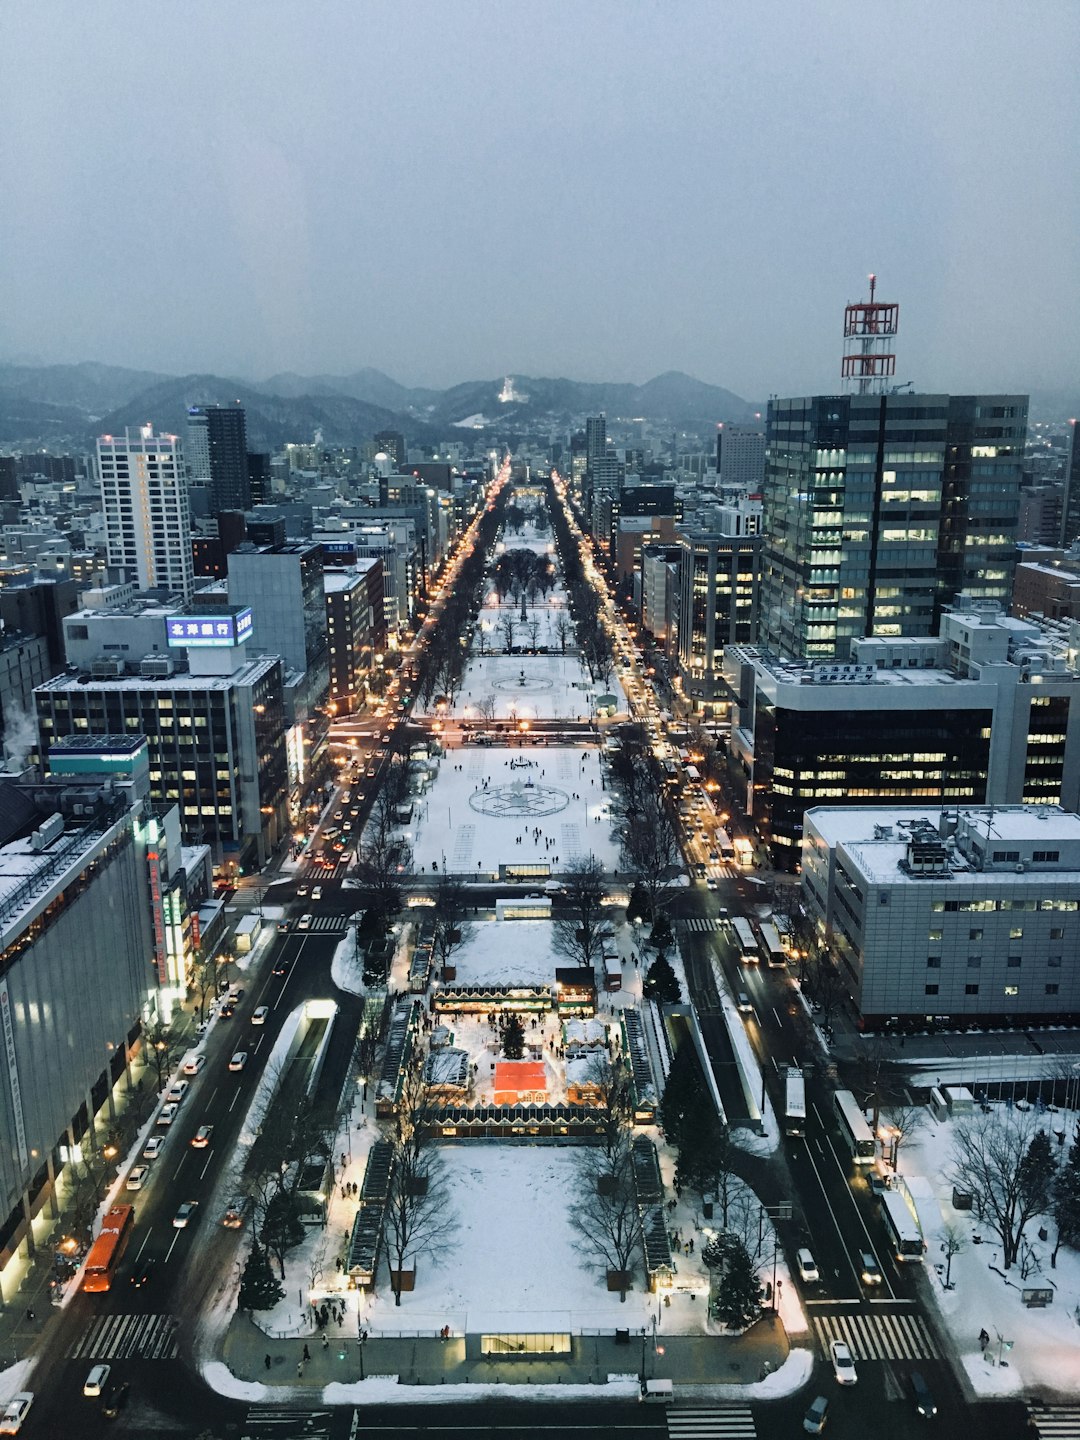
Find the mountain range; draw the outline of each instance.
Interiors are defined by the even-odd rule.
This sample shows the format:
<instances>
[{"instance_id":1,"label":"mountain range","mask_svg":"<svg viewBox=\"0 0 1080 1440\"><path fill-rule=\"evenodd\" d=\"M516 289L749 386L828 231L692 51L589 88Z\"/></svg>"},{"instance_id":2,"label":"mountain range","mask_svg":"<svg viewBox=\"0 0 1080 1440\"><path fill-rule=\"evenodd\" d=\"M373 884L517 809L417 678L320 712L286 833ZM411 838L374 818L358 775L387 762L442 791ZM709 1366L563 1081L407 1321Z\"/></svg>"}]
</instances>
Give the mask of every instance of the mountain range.
<instances>
[{"instance_id":1,"label":"mountain range","mask_svg":"<svg viewBox=\"0 0 1080 1440\"><path fill-rule=\"evenodd\" d=\"M72 365L0 364L0 445L86 446L100 433L114 433L149 419L159 431L182 434L188 405L240 403L246 410L249 445L254 449L277 449L287 441L307 442L318 432L329 445L356 445L382 429L400 430L410 443L432 445L473 432L522 435L578 425L585 414L604 412L612 419L641 418L650 424L706 433L718 422L751 419L753 407L732 392L671 371L640 385L583 383L571 380L518 376L467 382L444 390L405 387L378 370L368 368L346 375L280 373L258 383L208 374L174 376L88 362Z\"/></svg>"}]
</instances>

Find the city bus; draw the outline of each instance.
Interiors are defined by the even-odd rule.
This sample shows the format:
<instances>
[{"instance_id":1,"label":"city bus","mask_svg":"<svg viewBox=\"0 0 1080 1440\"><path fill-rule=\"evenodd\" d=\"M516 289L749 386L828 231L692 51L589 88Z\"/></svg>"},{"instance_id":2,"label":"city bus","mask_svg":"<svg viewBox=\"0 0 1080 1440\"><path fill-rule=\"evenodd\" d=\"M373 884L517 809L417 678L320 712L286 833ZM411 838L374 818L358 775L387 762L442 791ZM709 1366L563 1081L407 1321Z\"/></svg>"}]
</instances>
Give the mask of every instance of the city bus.
<instances>
[{"instance_id":1,"label":"city bus","mask_svg":"<svg viewBox=\"0 0 1080 1440\"><path fill-rule=\"evenodd\" d=\"M134 1221L134 1207L130 1205L116 1205L106 1212L102 1222L102 1229L90 1248L83 1275L82 1290L90 1293L109 1291L117 1267L129 1240Z\"/></svg>"},{"instance_id":2,"label":"city bus","mask_svg":"<svg viewBox=\"0 0 1080 1440\"><path fill-rule=\"evenodd\" d=\"M763 923L760 927L760 946L761 952L768 965L773 968L784 967L787 961L787 955L777 930L772 923Z\"/></svg>"},{"instance_id":3,"label":"city bus","mask_svg":"<svg viewBox=\"0 0 1080 1440\"><path fill-rule=\"evenodd\" d=\"M836 1091L834 1098L834 1111L840 1130L856 1164L871 1164L875 1157L875 1142L872 1129L854 1095L849 1090Z\"/></svg>"},{"instance_id":4,"label":"city bus","mask_svg":"<svg viewBox=\"0 0 1080 1440\"><path fill-rule=\"evenodd\" d=\"M881 1209L894 1256L900 1262L914 1262L924 1260L925 1247L921 1227L905 1196L899 1189L888 1188L881 1198Z\"/></svg>"},{"instance_id":5,"label":"city bus","mask_svg":"<svg viewBox=\"0 0 1080 1440\"><path fill-rule=\"evenodd\" d=\"M756 937L749 921L743 918L739 917L731 920L731 926L741 953L741 958L744 963L756 963L759 958L759 951Z\"/></svg>"},{"instance_id":6,"label":"city bus","mask_svg":"<svg viewBox=\"0 0 1080 1440\"><path fill-rule=\"evenodd\" d=\"M716 848L722 860L735 859L735 850L730 837L726 829L718 827L715 832Z\"/></svg>"},{"instance_id":7,"label":"city bus","mask_svg":"<svg viewBox=\"0 0 1080 1440\"><path fill-rule=\"evenodd\" d=\"M796 1067L788 1067L785 1080L785 1134L789 1136L804 1136L806 1131L806 1107L804 1078L801 1070Z\"/></svg>"}]
</instances>

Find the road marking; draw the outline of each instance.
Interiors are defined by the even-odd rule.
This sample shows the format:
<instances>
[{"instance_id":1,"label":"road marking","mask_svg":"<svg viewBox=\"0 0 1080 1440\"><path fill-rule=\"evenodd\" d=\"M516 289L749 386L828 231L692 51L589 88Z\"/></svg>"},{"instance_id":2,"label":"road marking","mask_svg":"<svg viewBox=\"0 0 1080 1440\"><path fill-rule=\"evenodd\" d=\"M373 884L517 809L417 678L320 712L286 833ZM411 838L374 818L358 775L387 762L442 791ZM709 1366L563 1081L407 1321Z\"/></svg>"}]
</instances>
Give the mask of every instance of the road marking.
<instances>
[{"instance_id":1,"label":"road marking","mask_svg":"<svg viewBox=\"0 0 1080 1440\"><path fill-rule=\"evenodd\" d=\"M169 1246L163 1263L167 1264L175 1247L179 1240L181 1233L180 1229L174 1227L173 1239Z\"/></svg>"},{"instance_id":2,"label":"road marking","mask_svg":"<svg viewBox=\"0 0 1080 1440\"><path fill-rule=\"evenodd\" d=\"M213 1150L211 1149L208 1155L205 1163L200 1173L200 1179L204 1178L213 1158Z\"/></svg>"},{"instance_id":3,"label":"road marking","mask_svg":"<svg viewBox=\"0 0 1080 1440\"><path fill-rule=\"evenodd\" d=\"M182 1155L180 1161L173 1174L173 1179L177 1178L179 1171L187 1157L187 1152L185 1151Z\"/></svg>"},{"instance_id":4,"label":"road marking","mask_svg":"<svg viewBox=\"0 0 1080 1440\"><path fill-rule=\"evenodd\" d=\"M136 1261L140 1258L148 1243L151 1237L149 1229L135 1256Z\"/></svg>"},{"instance_id":5,"label":"road marking","mask_svg":"<svg viewBox=\"0 0 1080 1440\"><path fill-rule=\"evenodd\" d=\"M215 1098L220 1087L220 1084L215 1084L215 1088L211 1091L207 1102L208 1108Z\"/></svg>"}]
</instances>

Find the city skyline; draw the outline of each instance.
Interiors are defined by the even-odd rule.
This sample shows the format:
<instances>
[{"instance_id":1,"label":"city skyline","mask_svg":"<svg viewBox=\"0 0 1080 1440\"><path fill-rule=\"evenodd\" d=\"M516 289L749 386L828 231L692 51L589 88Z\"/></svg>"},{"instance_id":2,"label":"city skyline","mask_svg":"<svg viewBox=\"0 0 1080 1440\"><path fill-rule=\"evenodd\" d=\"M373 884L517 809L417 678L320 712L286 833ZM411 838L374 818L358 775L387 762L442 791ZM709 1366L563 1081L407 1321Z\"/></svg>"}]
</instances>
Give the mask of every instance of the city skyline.
<instances>
[{"instance_id":1,"label":"city skyline","mask_svg":"<svg viewBox=\"0 0 1080 1440\"><path fill-rule=\"evenodd\" d=\"M1080 22L1071 6L1047 3L1017 25L1011 8L985 6L979 26L955 3L887 17L850 4L763 19L758 11L689 4L672 13L595 3L585 15L560 4L497 25L484 4L332 13L317 26L291 5L252 15L238 4L198 5L133 34L118 3L87 13L62 0L19 15L7 34L3 112L24 163L8 175L3 237L4 354L266 378L278 371L346 373L370 364L409 385L438 385L504 373L637 382L676 368L750 398L838 391L841 306L864 295L868 271L901 307L897 378L929 393L1065 389L1080 364L1060 299L1080 289L1070 61ZM248 64L244 87L223 83L239 54ZM46 77L64 75L60 101ZM125 84L101 83L120 66Z\"/></svg>"}]
</instances>

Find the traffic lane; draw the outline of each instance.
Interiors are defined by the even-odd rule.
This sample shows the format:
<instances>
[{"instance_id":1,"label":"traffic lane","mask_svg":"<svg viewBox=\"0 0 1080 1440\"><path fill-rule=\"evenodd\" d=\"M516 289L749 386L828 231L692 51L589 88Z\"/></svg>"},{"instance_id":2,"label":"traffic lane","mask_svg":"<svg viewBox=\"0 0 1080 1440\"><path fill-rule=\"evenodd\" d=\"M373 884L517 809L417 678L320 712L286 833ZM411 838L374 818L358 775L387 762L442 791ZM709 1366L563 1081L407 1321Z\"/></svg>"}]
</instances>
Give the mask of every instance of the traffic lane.
<instances>
[{"instance_id":1,"label":"traffic lane","mask_svg":"<svg viewBox=\"0 0 1080 1440\"><path fill-rule=\"evenodd\" d=\"M60 1436L92 1440L107 1436L146 1440L146 1436L191 1440L212 1425L216 1433L240 1434L247 1405L215 1395L180 1362L130 1358L108 1361L111 1367L110 1382L127 1381L130 1387L127 1402L115 1420L108 1420L102 1413L103 1400L83 1397L82 1386L93 1361L64 1361L51 1368L48 1385L41 1384L35 1371L35 1403L22 1433L30 1440L54 1440Z\"/></svg>"}]
</instances>

